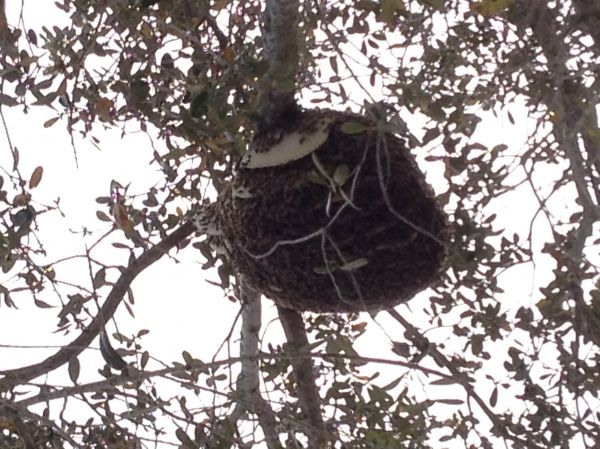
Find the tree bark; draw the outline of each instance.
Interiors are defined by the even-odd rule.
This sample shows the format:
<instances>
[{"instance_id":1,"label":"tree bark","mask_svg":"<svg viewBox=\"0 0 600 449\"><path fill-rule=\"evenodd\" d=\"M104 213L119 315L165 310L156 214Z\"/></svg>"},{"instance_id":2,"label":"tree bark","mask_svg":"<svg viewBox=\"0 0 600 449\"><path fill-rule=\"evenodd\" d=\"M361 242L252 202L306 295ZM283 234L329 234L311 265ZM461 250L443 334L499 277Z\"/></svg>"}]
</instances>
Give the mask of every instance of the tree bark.
<instances>
[{"instance_id":1,"label":"tree bark","mask_svg":"<svg viewBox=\"0 0 600 449\"><path fill-rule=\"evenodd\" d=\"M259 104L258 108L263 120L263 125L269 126L288 111L297 108L294 97L296 86L296 78L299 61L299 37L298 33L299 11L299 0L267 0L264 14L262 36L264 51L264 57L268 64L267 72L259 85Z\"/></svg>"}]
</instances>

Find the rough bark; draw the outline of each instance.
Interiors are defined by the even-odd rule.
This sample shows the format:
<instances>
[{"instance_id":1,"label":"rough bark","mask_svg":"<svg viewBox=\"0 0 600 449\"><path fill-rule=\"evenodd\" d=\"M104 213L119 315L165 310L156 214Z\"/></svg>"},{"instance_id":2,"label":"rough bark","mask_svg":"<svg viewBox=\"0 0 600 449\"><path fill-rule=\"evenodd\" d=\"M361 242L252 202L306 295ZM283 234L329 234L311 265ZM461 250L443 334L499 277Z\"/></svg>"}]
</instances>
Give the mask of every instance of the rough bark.
<instances>
[{"instance_id":1,"label":"rough bark","mask_svg":"<svg viewBox=\"0 0 600 449\"><path fill-rule=\"evenodd\" d=\"M296 108L294 96L296 86L295 82L298 69L299 55L299 37L298 32L299 10L299 2L295 0L267 0L263 20L262 37L264 49L264 57L268 64L268 70L259 86L259 110L261 114L264 126L268 126L288 111Z\"/></svg>"},{"instance_id":2,"label":"rough bark","mask_svg":"<svg viewBox=\"0 0 600 449\"><path fill-rule=\"evenodd\" d=\"M288 342L289 356L297 384L297 390L298 402L303 413L306 426L306 432L309 442L309 449L318 449L326 447L328 439L326 429L322 417L320 396L316 385L309 345L303 320L299 313L290 309L278 307L278 314Z\"/></svg>"}]
</instances>

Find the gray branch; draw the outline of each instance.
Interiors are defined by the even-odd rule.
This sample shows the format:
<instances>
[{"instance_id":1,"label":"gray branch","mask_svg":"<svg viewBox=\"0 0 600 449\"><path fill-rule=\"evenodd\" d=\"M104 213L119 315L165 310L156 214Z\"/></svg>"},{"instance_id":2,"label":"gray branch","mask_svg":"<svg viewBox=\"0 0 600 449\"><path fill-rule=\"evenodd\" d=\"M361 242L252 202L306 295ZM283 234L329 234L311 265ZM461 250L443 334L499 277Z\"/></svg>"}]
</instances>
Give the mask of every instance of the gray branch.
<instances>
[{"instance_id":1,"label":"gray branch","mask_svg":"<svg viewBox=\"0 0 600 449\"><path fill-rule=\"evenodd\" d=\"M303 320L301 314L295 311L278 306L279 317L288 342L290 360L297 383L297 395L299 404L304 416L309 449L319 449L327 446L328 436L322 417L320 396L316 385L310 349Z\"/></svg>"},{"instance_id":2,"label":"gray branch","mask_svg":"<svg viewBox=\"0 0 600 449\"><path fill-rule=\"evenodd\" d=\"M284 112L295 105L294 95L295 91L295 84L299 61L299 37L298 32L299 10L299 0L267 0L264 15L262 34L264 50L264 57L268 64L268 70L259 87L259 109L264 120L267 124L272 122Z\"/></svg>"},{"instance_id":3,"label":"gray branch","mask_svg":"<svg viewBox=\"0 0 600 449\"><path fill-rule=\"evenodd\" d=\"M232 414L232 418L237 420L243 416L245 411L256 414L263 432L269 449L275 449L281 447L276 428L275 414L270 406L260 393L259 370L259 334L261 327L261 295L245 283L243 276L240 276L239 296L242 303L242 324L240 350L240 355L242 366L237 383L237 391L242 401L238 403Z\"/></svg>"}]
</instances>

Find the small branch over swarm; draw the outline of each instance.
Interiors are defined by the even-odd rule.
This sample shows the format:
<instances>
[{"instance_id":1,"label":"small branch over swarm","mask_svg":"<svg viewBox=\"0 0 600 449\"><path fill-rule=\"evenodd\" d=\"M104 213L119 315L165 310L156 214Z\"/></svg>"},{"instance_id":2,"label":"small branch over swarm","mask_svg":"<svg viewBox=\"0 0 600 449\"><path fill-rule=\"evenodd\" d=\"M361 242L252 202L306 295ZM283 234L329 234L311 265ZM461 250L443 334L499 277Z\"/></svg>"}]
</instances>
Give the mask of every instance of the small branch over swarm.
<instances>
[{"instance_id":1,"label":"small branch over swarm","mask_svg":"<svg viewBox=\"0 0 600 449\"><path fill-rule=\"evenodd\" d=\"M194 225L190 222L186 222L180 227L157 244L137 258L132 260L128 266L124 269L106 299L98 314L76 339L43 361L36 364L20 368L0 372L4 376L0 381L0 391L9 389L15 385L23 383L50 372L66 364L89 346L108 320L112 317L134 279L149 266L155 262L171 249L195 231Z\"/></svg>"}]
</instances>

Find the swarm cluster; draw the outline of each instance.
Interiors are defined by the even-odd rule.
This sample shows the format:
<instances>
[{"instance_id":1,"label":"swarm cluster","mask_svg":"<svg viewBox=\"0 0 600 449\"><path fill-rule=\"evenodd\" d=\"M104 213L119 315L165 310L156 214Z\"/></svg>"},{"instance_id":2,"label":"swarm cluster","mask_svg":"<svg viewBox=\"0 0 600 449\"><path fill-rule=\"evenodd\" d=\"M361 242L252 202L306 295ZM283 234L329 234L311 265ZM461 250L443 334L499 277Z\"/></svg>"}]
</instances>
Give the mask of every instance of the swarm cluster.
<instances>
[{"instance_id":1,"label":"swarm cluster","mask_svg":"<svg viewBox=\"0 0 600 449\"><path fill-rule=\"evenodd\" d=\"M228 243L231 259L236 269L245 276L246 281L280 305L300 311L347 312L389 307L409 298L432 283L438 275L445 253L447 229L445 216L436 201L434 194L403 142L395 136L378 131L376 124L355 115L331 111L309 111L300 117L309 120L325 116L331 122L327 139L312 153L290 162L272 167L239 169L233 181L221 198L222 234ZM258 134L256 139L266 138Z\"/></svg>"}]
</instances>

